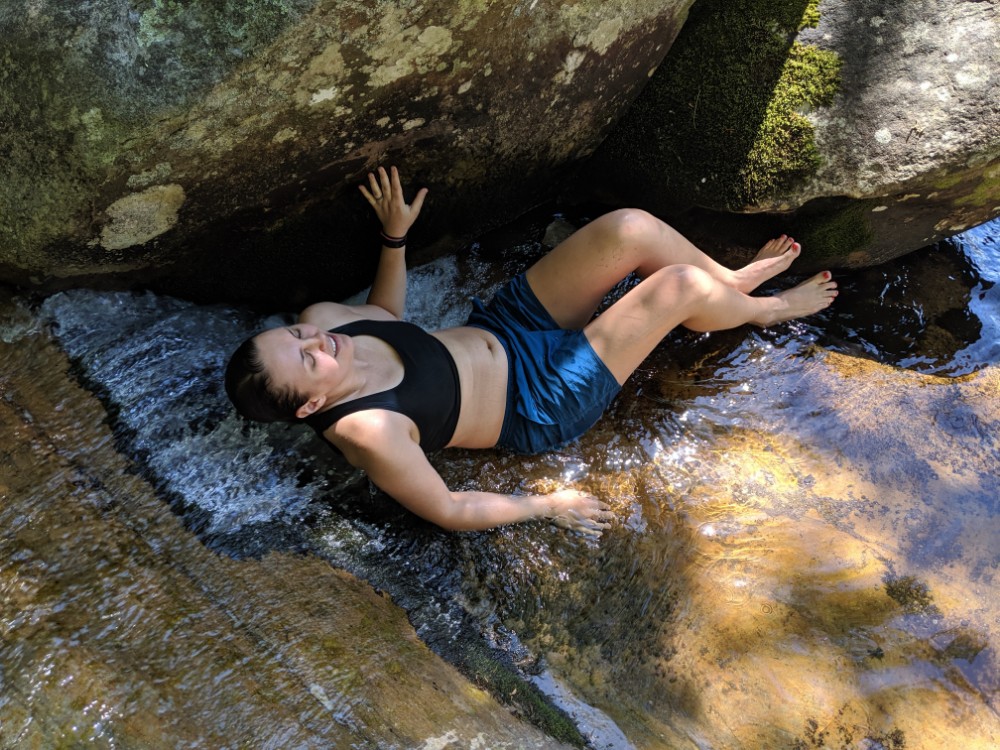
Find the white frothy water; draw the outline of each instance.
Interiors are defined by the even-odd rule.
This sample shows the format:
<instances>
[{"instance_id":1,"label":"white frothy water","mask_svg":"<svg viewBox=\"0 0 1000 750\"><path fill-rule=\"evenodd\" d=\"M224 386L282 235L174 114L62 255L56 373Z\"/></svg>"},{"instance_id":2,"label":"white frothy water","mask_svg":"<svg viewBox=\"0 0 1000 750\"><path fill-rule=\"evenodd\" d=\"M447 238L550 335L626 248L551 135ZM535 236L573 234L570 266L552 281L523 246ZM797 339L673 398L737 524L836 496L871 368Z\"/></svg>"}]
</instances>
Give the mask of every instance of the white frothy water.
<instances>
[{"instance_id":1,"label":"white frothy water","mask_svg":"<svg viewBox=\"0 0 1000 750\"><path fill-rule=\"evenodd\" d=\"M486 282L490 275L489 265L473 258L463 259L462 268L455 257L445 257L410 270L407 277L407 305L404 318L428 330L437 330L464 325L471 310L470 298L474 296L489 298L501 282ZM363 304L371 288L367 288L344 301L347 304Z\"/></svg>"},{"instance_id":2,"label":"white frothy water","mask_svg":"<svg viewBox=\"0 0 1000 750\"><path fill-rule=\"evenodd\" d=\"M133 447L168 492L208 514L208 534L228 534L250 524L295 517L312 501L351 478L355 471L336 459L312 430L286 425L250 425L233 412L221 383L227 358L240 342L260 329L292 322L294 315L261 318L226 306L203 306L149 294L74 290L53 295L42 304L40 313L66 351L117 410L116 421L134 434ZM469 296L492 293L475 282L487 274L484 264L468 260L463 274L454 259L445 258L410 271L408 319L430 329L462 324L470 309ZM303 483L301 476L306 467L313 479ZM347 302L362 302L368 292L363 292Z\"/></svg>"},{"instance_id":3,"label":"white frothy water","mask_svg":"<svg viewBox=\"0 0 1000 750\"><path fill-rule=\"evenodd\" d=\"M134 434L134 448L167 491L210 514L209 533L225 533L247 524L298 511L309 501L310 488L298 486L293 473L280 471L280 455L304 442L305 436L292 435L287 429L245 429L241 419L232 411L221 385L226 356L254 328L252 319L232 309L200 307L169 298L123 293L101 293L76 289L48 298L40 311L43 318L54 325L54 331L62 346L118 410L117 422Z\"/></svg>"},{"instance_id":4,"label":"white frothy water","mask_svg":"<svg viewBox=\"0 0 1000 750\"><path fill-rule=\"evenodd\" d=\"M1000 360L1000 218L966 232L956 240L976 269L982 281L972 290L969 307L982 323L984 332L980 339L957 354L955 360L962 363L994 362Z\"/></svg>"}]
</instances>

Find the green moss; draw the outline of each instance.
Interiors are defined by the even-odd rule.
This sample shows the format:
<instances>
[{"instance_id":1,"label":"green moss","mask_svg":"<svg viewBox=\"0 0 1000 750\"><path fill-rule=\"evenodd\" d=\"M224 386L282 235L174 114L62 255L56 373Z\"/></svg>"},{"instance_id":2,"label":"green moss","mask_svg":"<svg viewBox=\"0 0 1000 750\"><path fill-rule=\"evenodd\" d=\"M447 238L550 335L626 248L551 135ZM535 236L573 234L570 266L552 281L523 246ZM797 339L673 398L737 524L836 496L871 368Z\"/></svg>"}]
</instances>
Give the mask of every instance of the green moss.
<instances>
[{"instance_id":1,"label":"green moss","mask_svg":"<svg viewBox=\"0 0 1000 750\"><path fill-rule=\"evenodd\" d=\"M954 205L977 207L978 208L991 207L1000 202L1000 163L995 162L982 167L967 169L936 177L931 182L932 189L941 192L949 191L954 198Z\"/></svg>"},{"instance_id":2,"label":"green moss","mask_svg":"<svg viewBox=\"0 0 1000 750\"><path fill-rule=\"evenodd\" d=\"M975 188L967 195L956 200L955 204L979 207L990 207L1000 203L1000 168L995 168L986 173Z\"/></svg>"},{"instance_id":3,"label":"green moss","mask_svg":"<svg viewBox=\"0 0 1000 750\"><path fill-rule=\"evenodd\" d=\"M960 172L944 176L934 180L933 185L936 190L948 190L958 185L968 178L968 174L964 172Z\"/></svg>"},{"instance_id":4,"label":"green moss","mask_svg":"<svg viewBox=\"0 0 1000 750\"><path fill-rule=\"evenodd\" d=\"M584 747L586 742L574 723L566 714L553 706L534 686L518 677L502 665L480 653L472 653L466 666L474 672L473 679L505 704L514 708L530 722L557 740L579 747Z\"/></svg>"},{"instance_id":5,"label":"green moss","mask_svg":"<svg viewBox=\"0 0 1000 750\"><path fill-rule=\"evenodd\" d=\"M9 126L0 133L0 149L5 153L6 178L0 194L0 229L5 255L29 266L28 254L61 234L74 216L90 213L94 189L103 181L119 153L119 145L131 130L115 112L92 104L101 100L98 88L72 54L61 54L54 40L27 30L22 36L9 39L3 66L0 66L0 108Z\"/></svg>"},{"instance_id":6,"label":"green moss","mask_svg":"<svg viewBox=\"0 0 1000 750\"><path fill-rule=\"evenodd\" d=\"M189 49L204 45L208 49L229 52L234 45L239 47L239 54L248 54L273 41L289 22L299 17L303 11L314 3L309 0L226 0L219 2L180 0L147 0L136 4L136 9L141 12L138 39L141 45L148 47L157 44L184 42L183 46Z\"/></svg>"},{"instance_id":7,"label":"green moss","mask_svg":"<svg viewBox=\"0 0 1000 750\"><path fill-rule=\"evenodd\" d=\"M796 43L791 48L787 63L769 104L756 141L747 156L741 175L745 201L752 204L779 191L783 184L798 177L813 173L822 161L815 146L813 125L799 112L803 105L813 107L831 101L839 78L840 61L836 54Z\"/></svg>"},{"instance_id":8,"label":"green moss","mask_svg":"<svg viewBox=\"0 0 1000 750\"><path fill-rule=\"evenodd\" d=\"M900 605L907 612L913 613L933 611L934 607L928 586L914 577L915 576L887 576L885 583L886 594Z\"/></svg>"},{"instance_id":9,"label":"green moss","mask_svg":"<svg viewBox=\"0 0 1000 750\"><path fill-rule=\"evenodd\" d=\"M794 41L800 29L819 22L818 0L734 0L730 2L695 2L685 26L651 83L627 117L616 141L620 156L628 157L638 141L648 162L650 150L657 168L647 177L665 185L668 191L687 201L712 208L734 210L773 203L793 184L814 173L820 162L812 125L804 113L830 103L840 84L840 60L836 54Z\"/></svg>"},{"instance_id":10,"label":"green moss","mask_svg":"<svg viewBox=\"0 0 1000 750\"><path fill-rule=\"evenodd\" d=\"M819 23L820 18L819 5L819 0L815 0L808 3L803 13L802 19L799 26L799 30L806 28L815 28Z\"/></svg>"},{"instance_id":11,"label":"green moss","mask_svg":"<svg viewBox=\"0 0 1000 750\"><path fill-rule=\"evenodd\" d=\"M852 203L840 208L828 208L809 214L803 214L797 217L791 229L793 235L808 251L810 259L818 262L827 260L842 259L851 252L869 248L874 240L874 233L869 220L870 210L868 203Z\"/></svg>"}]
</instances>

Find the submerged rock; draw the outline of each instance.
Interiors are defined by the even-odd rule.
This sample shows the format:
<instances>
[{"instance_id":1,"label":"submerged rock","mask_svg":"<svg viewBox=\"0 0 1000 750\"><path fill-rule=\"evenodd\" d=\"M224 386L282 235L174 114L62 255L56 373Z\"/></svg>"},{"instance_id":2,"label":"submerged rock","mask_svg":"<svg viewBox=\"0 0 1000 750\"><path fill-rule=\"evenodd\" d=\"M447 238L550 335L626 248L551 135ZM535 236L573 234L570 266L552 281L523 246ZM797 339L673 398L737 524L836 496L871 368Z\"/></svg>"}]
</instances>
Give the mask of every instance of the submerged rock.
<instances>
[{"instance_id":1,"label":"submerged rock","mask_svg":"<svg viewBox=\"0 0 1000 750\"><path fill-rule=\"evenodd\" d=\"M220 4L65 0L13 0L0 9L3 67L0 112L9 125L0 136L7 176L0 190L0 271L5 279L54 287L76 285L97 275L147 281L191 297L281 301L284 306L320 296L341 296L368 281L374 260L375 227L354 186L377 164L398 163L410 185L429 185L432 197L415 235L416 245L444 244L512 217L550 195L563 167L589 154L644 85L676 36L691 0L613 0L453 3L356 3L343 0L237 0Z\"/></svg>"},{"instance_id":2,"label":"submerged rock","mask_svg":"<svg viewBox=\"0 0 1000 750\"><path fill-rule=\"evenodd\" d=\"M235 560L212 552L193 535L115 447L105 412L96 398L71 381L69 361L26 315L0 300L0 351L6 366L0 378L0 441L4 447L0 471L0 585L6 603L0 621L0 662L5 698L0 703L0 747L206 747L361 748L416 747L570 748L520 720L434 654L419 640L404 611L367 583L310 554L274 553L258 559ZM563 737L580 742L567 722Z\"/></svg>"},{"instance_id":3,"label":"submerged rock","mask_svg":"<svg viewBox=\"0 0 1000 750\"><path fill-rule=\"evenodd\" d=\"M991 3L877 2L743 0L731 3L696 3L680 37L644 92L599 152L595 168L626 202L638 202L662 215L690 205L728 213L782 213L781 217L732 222L733 233L757 235L760 224L776 225L802 241L812 262L855 267L879 263L980 224L1000 214L1000 115L994 94L1000 84L1000 22Z\"/></svg>"}]
</instances>

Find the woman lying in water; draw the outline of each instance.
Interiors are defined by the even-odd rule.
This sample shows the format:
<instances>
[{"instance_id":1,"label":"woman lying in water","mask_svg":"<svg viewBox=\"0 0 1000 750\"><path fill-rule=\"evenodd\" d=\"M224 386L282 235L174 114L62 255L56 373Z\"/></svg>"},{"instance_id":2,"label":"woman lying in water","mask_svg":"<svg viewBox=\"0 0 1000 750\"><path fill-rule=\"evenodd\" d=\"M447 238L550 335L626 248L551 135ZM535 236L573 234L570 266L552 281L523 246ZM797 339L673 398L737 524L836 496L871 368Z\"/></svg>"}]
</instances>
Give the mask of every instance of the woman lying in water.
<instances>
[{"instance_id":1,"label":"woman lying in water","mask_svg":"<svg viewBox=\"0 0 1000 750\"><path fill-rule=\"evenodd\" d=\"M716 331L751 323L762 327L817 312L831 304L838 292L829 272L820 273L793 288L769 297L748 296L759 284L786 270L800 253L799 245L786 236L770 241L746 267L733 271L715 262L669 226L641 210L617 210L590 222L501 289L486 307L477 301L466 325L430 333L402 320L406 293L405 239L424 202L425 188L407 205L396 168L380 169L361 190L382 223L382 251L367 304L352 306L325 301L305 308L295 325L267 330L241 344L226 368L226 392L242 416L259 421L305 421L384 491L414 513L448 530L477 530L541 517L564 527L598 535L612 518L609 507L585 491L565 490L543 495L516 496L474 491L451 492L424 454L446 447L503 448L528 453L548 450L580 436L598 420L622 385L667 333L680 324L695 331ZM606 294L632 271L643 279L597 318L594 313Z\"/></svg>"}]
</instances>

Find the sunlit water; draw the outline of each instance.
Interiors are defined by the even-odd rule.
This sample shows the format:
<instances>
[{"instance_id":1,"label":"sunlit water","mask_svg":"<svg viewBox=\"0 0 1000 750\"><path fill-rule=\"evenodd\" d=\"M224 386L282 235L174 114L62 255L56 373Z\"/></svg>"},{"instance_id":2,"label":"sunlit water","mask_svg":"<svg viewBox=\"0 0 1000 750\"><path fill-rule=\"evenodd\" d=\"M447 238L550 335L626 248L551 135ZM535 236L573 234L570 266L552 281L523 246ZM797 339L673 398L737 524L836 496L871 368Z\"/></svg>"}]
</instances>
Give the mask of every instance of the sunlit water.
<instances>
[{"instance_id":1,"label":"sunlit water","mask_svg":"<svg viewBox=\"0 0 1000 750\"><path fill-rule=\"evenodd\" d=\"M997 222L894 263L841 278L841 296L831 309L805 322L707 335L676 332L653 354L591 434L561 450L527 458L498 451L447 451L432 458L451 487L523 492L573 486L597 492L614 506L620 522L597 544L539 522L483 533L446 533L421 522L378 493L304 428L248 426L231 414L219 376L229 350L257 328L291 319L143 295L77 291L51 296L29 316L11 312L2 339L23 348L48 328L75 365L77 379L100 396L109 411L117 446L208 548L237 559L278 551L308 554L360 575L403 607L423 641L482 684L491 682L482 664L497 661L571 713L594 747L689 748L991 748L1000 745L998 647L1000 604L994 583L1000 556L1000 398L1000 226ZM484 294L542 251L538 242L528 241L497 254L476 248L411 272L410 318L431 327L463 322L470 294ZM109 578L128 575L111 564Z\"/></svg>"}]
</instances>

